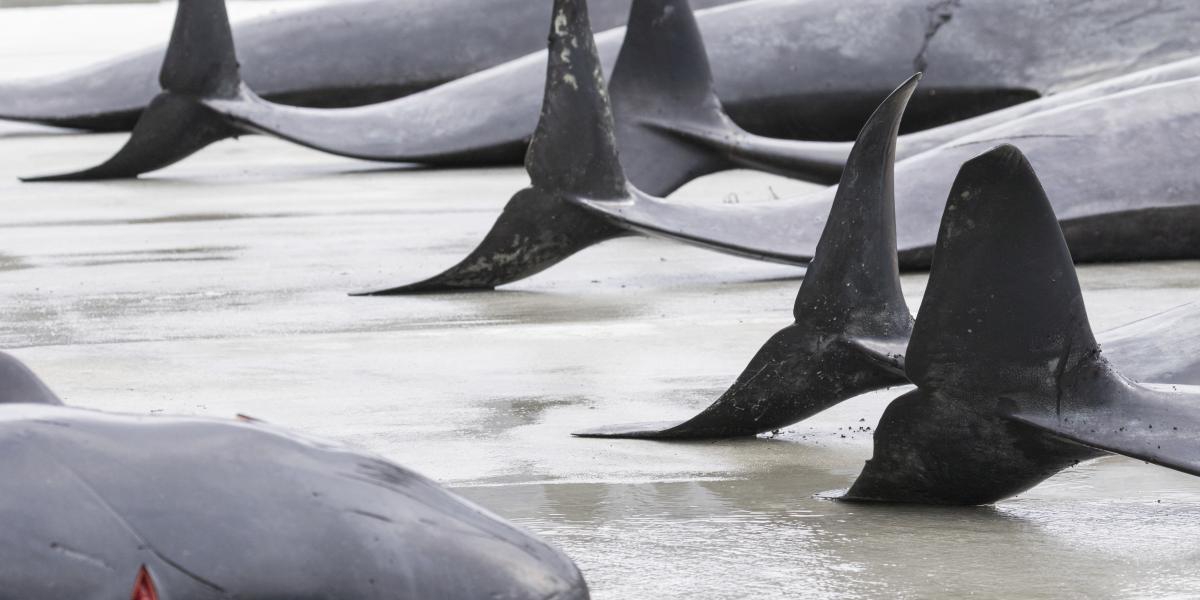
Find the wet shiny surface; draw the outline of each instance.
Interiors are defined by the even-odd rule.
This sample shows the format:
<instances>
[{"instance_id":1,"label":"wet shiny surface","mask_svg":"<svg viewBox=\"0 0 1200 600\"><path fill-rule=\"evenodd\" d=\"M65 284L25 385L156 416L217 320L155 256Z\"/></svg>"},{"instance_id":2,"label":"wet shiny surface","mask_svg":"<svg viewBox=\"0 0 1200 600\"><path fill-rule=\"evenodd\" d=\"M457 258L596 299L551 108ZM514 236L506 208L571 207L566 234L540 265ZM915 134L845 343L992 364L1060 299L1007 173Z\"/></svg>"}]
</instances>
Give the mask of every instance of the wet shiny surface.
<instances>
[{"instance_id":1,"label":"wet shiny surface","mask_svg":"<svg viewBox=\"0 0 1200 600\"><path fill-rule=\"evenodd\" d=\"M78 136L3 124L0 141L0 344L34 368L70 404L143 414L164 412L228 417L238 413L365 447L440 481L565 549L582 567L598 598L868 598L872 597L1189 598L1200 588L1200 480L1129 460L1106 458L1063 473L1026 494L989 508L953 509L848 505L819 498L819 494L848 487L871 450L871 430L896 389L853 400L769 439L679 444L571 439L569 432L608 423L673 419L695 413L723 391L766 338L788 322L800 271L642 239L611 241L499 293L350 299L346 292L419 279L453 263L476 242L526 175L518 169L410 171L326 156L260 137L228 142L144 181L83 184L20 184L14 177L103 155L124 141L121 135ZM1088 266L1079 274L1097 331L1200 298L1200 262ZM697 181L676 196L698 201L753 202L812 188L776 178L741 172ZM926 276L905 275L905 295L915 311ZM3 33L42 13L31 9L0 20ZM0 42L0 65L18 62L17 49ZM45 59L55 64L83 58L66 54ZM110 35L115 46L134 36Z\"/></svg>"}]
</instances>

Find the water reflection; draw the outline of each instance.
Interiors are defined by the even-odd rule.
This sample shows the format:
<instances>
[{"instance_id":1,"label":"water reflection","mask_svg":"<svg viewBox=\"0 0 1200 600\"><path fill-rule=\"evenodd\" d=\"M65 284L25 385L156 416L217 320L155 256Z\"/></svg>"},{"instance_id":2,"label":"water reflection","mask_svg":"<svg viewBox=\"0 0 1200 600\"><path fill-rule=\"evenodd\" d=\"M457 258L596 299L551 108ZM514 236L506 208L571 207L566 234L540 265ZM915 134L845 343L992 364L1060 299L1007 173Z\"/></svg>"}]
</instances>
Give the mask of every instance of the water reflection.
<instances>
[{"instance_id":1,"label":"water reflection","mask_svg":"<svg viewBox=\"0 0 1200 600\"><path fill-rule=\"evenodd\" d=\"M819 469L792 468L737 479L637 484L574 483L457 489L565 549L585 571L598 599L643 597L764 598L958 598L964 596L1042 598L1097 598L1187 596L1200 586L1200 577L1191 567L1200 553L1200 508L1186 502L1184 493L1167 505L1144 497L1097 499L1051 489L1048 497L1018 498L993 507L967 508L846 504L815 498L815 492L847 486L850 478ZM1092 474L1080 472L1060 483L1073 491Z\"/></svg>"}]
</instances>

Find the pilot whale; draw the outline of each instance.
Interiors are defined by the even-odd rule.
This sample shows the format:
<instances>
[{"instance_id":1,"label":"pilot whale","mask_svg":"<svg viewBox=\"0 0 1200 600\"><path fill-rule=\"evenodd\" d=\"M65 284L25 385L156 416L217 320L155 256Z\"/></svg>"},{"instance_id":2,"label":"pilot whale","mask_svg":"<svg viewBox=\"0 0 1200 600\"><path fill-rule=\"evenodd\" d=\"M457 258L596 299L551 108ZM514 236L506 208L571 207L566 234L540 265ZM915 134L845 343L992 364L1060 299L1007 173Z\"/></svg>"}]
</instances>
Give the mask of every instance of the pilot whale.
<instances>
[{"instance_id":1,"label":"pilot whale","mask_svg":"<svg viewBox=\"0 0 1200 600\"><path fill-rule=\"evenodd\" d=\"M966 505L989 504L1027 490L1067 467L1107 454L1117 454L1200 476L1200 393L1149 388L1126 377L1119 360L1102 350L1091 330L1067 243L1034 170L1014 146L1002 146L966 163L952 188L941 225L929 283L907 351L905 371L918 388L889 404L874 435L874 452L843 500Z\"/></svg>"},{"instance_id":2,"label":"pilot whale","mask_svg":"<svg viewBox=\"0 0 1200 600\"><path fill-rule=\"evenodd\" d=\"M30 600L74 598L132 598L142 600L245 598L434 598L463 599L494 598L586 600L589 596L585 580L570 559L549 545L411 471L383 459L330 442L307 438L257 421L111 414L65 406L38 377L12 356L0 352L0 476L6 484L0 503L6 533L0 537L0 596Z\"/></svg>"},{"instance_id":3,"label":"pilot whale","mask_svg":"<svg viewBox=\"0 0 1200 600\"><path fill-rule=\"evenodd\" d=\"M544 48L549 0L488 0L485 11L477 0L338 0L309 7L280 11L237 24L235 31L243 73L249 85L265 98L287 104L328 107L363 105L386 101L436 86ZM158 77L166 50L162 44L67 73L0 83L0 118L103 131L131 130L141 112L161 90ZM606 29L624 24L630 0L592 0L594 25ZM723 4L732 0L696 0L696 9Z\"/></svg>"},{"instance_id":4,"label":"pilot whale","mask_svg":"<svg viewBox=\"0 0 1200 600\"><path fill-rule=\"evenodd\" d=\"M925 0L855 0L833 3L816 0L758 0L710 9L701 15L700 26L710 43L712 66L724 109L743 127L758 134L818 140L850 140L878 100L917 65L928 73L923 92L914 102L905 126L921 129L980 114L1050 93L1061 92L1127 72L1193 56L1200 47L1200 33L1179 23L1200 19L1200 5L1182 0L1170 0L1150 11L1134 0L1104 0L1080 6L1072 0L1014 0L929 6ZM359 158L449 166L517 163L536 127L546 55L540 52L404 98L357 108L324 110L289 107L267 102L239 82L230 34L219 31L218 3L183 0L175 29L179 50L166 52L162 74L163 91L144 113L125 148L103 166L55 179L129 178L181 159L212 141L251 131L271 134L321 150ZM604 64L613 64L624 31L612 30L599 35Z\"/></svg>"},{"instance_id":5,"label":"pilot whale","mask_svg":"<svg viewBox=\"0 0 1200 600\"><path fill-rule=\"evenodd\" d=\"M1200 258L1200 189L1192 172L1200 151L1187 132L1200 130L1200 76L1164 81L1042 111L972 133L902 160L895 165L898 248L901 268L927 269L945 196L958 167L981 149L1009 140L1020 141L1028 157L1038 166L1077 261L1101 261ZM618 154L614 120L595 53L583 52L591 38L585 27L567 21L567 33L554 39L554 45L579 44L568 63L551 54L543 113L525 162L533 186L514 195L487 236L464 260L432 278L368 294L399 294L491 289L533 275L594 244L626 235L648 234L755 259L802 265L809 263L838 189L832 188L801 198L755 204L708 206L674 203L648 195L628 182Z\"/></svg>"},{"instance_id":6,"label":"pilot whale","mask_svg":"<svg viewBox=\"0 0 1200 600\"><path fill-rule=\"evenodd\" d=\"M578 436L642 439L689 439L746 436L769 432L802 420L861 393L909 383L905 361L914 322L901 291L898 257L893 172L897 128L906 103L918 83L915 77L895 91L869 119L855 145L822 234L795 301L793 323L769 338L730 388L701 413L685 421L607 426L574 434ZM1200 348L1200 303L1192 303L1104 334L1106 353L1136 379L1166 383L1200 384L1200 357L1178 348ZM1020 240L1019 229L1007 232Z\"/></svg>"}]
</instances>

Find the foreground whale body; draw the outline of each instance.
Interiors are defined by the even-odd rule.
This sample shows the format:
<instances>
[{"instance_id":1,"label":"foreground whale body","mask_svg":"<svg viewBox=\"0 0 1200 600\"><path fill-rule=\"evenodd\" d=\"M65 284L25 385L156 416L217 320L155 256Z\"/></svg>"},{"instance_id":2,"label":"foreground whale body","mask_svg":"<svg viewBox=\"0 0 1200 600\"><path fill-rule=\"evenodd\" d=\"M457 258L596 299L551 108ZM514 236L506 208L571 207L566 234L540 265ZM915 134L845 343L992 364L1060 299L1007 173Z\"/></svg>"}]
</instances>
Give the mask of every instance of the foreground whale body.
<instances>
[{"instance_id":1,"label":"foreground whale body","mask_svg":"<svg viewBox=\"0 0 1200 600\"><path fill-rule=\"evenodd\" d=\"M754 205L697 206L665 202L631 186L580 177L577 164L625 177L617 152L616 130L596 52L585 21L564 21L564 30L552 34L552 49L575 43L568 62L551 51L547 72L543 113L525 161L534 185L513 197L492 230L467 258L437 276L412 284L383 289L373 294L402 294L491 289L533 275L595 243L637 233L665 237L732 254L788 264L809 263L837 191L835 187L807 198ZM1191 169L1200 150L1187 136L1200 114L1192 109L1200 78L1171 80L1044 111L977 132L896 164L897 241L903 268L927 268L944 197L957 167L985 144L1019 138L1038 164L1046 163L1046 185L1056 193L1055 204L1076 255L1082 261L1200 257L1200 228L1193 227L1200 204ZM569 186L548 180L545 174L558 170ZM576 137L607 142L576 144ZM553 85L569 75L572 85Z\"/></svg>"},{"instance_id":2,"label":"foreground whale body","mask_svg":"<svg viewBox=\"0 0 1200 600\"><path fill-rule=\"evenodd\" d=\"M108 414L62 406L53 396L10 394L13 388L46 389L36 377L12 357L0 353L0 388L5 390L0 407L0 476L6 484L0 507L6 530L0 538L0 587L5 597L33 600L72 598L423 598L471 599L496 598L585 600L587 587L576 566L559 551L418 475L382 459L329 443L306 439L257 422Z\"/></svg>"},{"instance_id":3,"label":"foreground whale body","mask_svg":"<svg viewBox=\"0 0 1200 600\"><path fill-rule=\"evenodd\" d=\"M244 76L252 89L271 101L310 106L351 106L386 101L445 83L543 48L548 0L488 0L488 10L480 10L479 0L337 0L309 8L278 12L237 25L236 32ZM160 91L158 76L166 49L162 45L69 73L31 80L0 83L0 117L97 130L130 130L143 110ZM594 0L592 8L595 26L606 28L622 25L627 17L629 0ZM730 0L697 0L696 8L721 4Z\"/></svg>"},{"instance_id":4,"label":"foreground whale body","mask_svg":"<svg viewBox=\"0 0 1200 600\"><path fill-rule=\"evenodd\" d=\"M1029 163L1012 146L1003 146L965 164L955 183L942 222L929 283L906 355L906 373L919 388L893 402L886 410L875 433L875 452L844 499L967 505L991 503L1022 492L1067 467L1107 453L1117 453L1200 476L1200 411L1197 394L1159 391L1133 383L1107 361L1092 333L1068 248L1051 207Z\"/></svg>"},{"instance_id":5,"label":"foreground whale body","mask_svg":"<svg viewBox=\"0 0 1200 600\"><path fill-rule=\"evenodd\" d=\"M701 33L688 0L634 0L624 41L607 88L613 104L618 146L627 177L638 189L654 196L667 196L692 179L708 173L735 168L750 168L828 185L836 183L853 146L852 142L802 141L763 137L740 128L724 111L716 92ZM902 159L937 147L958 138L1036 113L1144 86L1200 76L1200 59L1191 58L1113 78L985 114L900 137L895 154Z\"/></svg>"},{"instance_id":6,"label":"foreground whale body","mask_svg":"<svg viewBox=\"0 0 1200 600\"><path fill-rule=\"evenodd\" d=\"M701 27L712 46L712 63L725 109L741 125L759 134L810 139L850 139L881 97L917 65L929 65L925 94L914 100L908 126L920 129L987 112L1047 93L1066 90L1122 73L1192 56L1200 47L1200 33L1176 26L1181 18L1200 17L1200 6L1182 0L1148 11L1134 0L1106 0L1080 8L1067 0L1023 0L974 4L931 11L924 0L860 0L832 3L809 0L764 0L721 7L702 14ZM283 107L266 103L247 90L226 96L200 95L199 102L223 122L275 135L322 150L354 157L448 166L517 163L536 125L545 53L536 53L424 92L382 104L331 111ZM141 154L179 159L197 149L186 144L129 154L130 160L115 159L107 168L75 174L73 178L128 177L169 164L165 160L133 159ZM171 126L171 114L139 126L143 138L168 146L169 136L152 139L159 128ZM616 55L623 31L602 33L599 46L608 65ZM200 45L199 56L225 53L223 48ZM863 35L863 23L871 23L871 35Z\"/></svg>"}]
</instances>

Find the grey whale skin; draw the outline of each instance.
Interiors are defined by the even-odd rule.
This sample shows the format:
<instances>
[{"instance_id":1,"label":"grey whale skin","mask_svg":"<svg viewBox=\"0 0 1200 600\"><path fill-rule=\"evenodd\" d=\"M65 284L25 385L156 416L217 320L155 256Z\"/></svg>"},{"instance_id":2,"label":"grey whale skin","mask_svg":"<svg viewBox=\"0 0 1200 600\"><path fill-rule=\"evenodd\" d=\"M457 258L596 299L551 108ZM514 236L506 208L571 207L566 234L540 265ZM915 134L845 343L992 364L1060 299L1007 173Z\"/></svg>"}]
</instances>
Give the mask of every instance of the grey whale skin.
<instances>
[{"instance_id":1,"label":"grey whale skin","mask_svg":"<svg viewBox=\"0 0 1200 600\"><path fill-rule=\"evenodd\" d=\"M1186 76L1198 65L1183 62L1138 74L1108 88L1124 90L1042 110L964 135L895 164L896 231L901 268L928 268L944 200L959 166L985 147L1016 140L1039 170L1077 261L1104 261L1200 258L1200 186L1192 172L1200 156L1200 77ZM551 54L542 113L525 162L533 185L513 196L491 230L469 255L438 275L410 284L366 292L378 295L487 290L534 275L596 243L628 235L649 234L754 259L801 265L810 262L837 192L836 186L802 198L756 204L707 206L668 202L645 193L627 180L618 150L618 133L595 52L586 52L592 39L584 21L565 20L565 30L552 38L552 48L573 47L570 62ZM646 174L654 169L634 166Z\"/></svg>"},{"instance_id":2,"label":"grey whale skin","mask_svg":"<svg viewBox=\"0 0 1200 600\"><path fill-rule=\"evenodd\" d=\"M755 0L703 11L699 23L709 44L718 94L731 117L749 131L783 138L851 140L866 116L894 84L918 68L928 73L922 95L915 98L905 126L921 129L980 114L1049 93L1064 91L1135 70L1193 56L1200 48L1200 29L1182 26L1200 19L1200 4L1175 0L1148 12L1140 1L1011 0L950 4L932 11L925 0L852 0ZM180 160L211 142L248 131L269 133L316 149L358 158L446 166L518 163L536 126L546 54L539 52L395 101L347 109L322 110L284 106L263 101L250 88L235 85L236 72L217 63L235 64L230 36L194 35L191 66L181 67L189 52L168 53L161 73L167 95L158 97L136 126L130 144L103 166L54 179L130 178ZM598 37L603 64L613 64L624 30L607 31ZM196 6L185 0L179 9L201 19L212 19L218 3ZM176 24L177 35L189 22L181 17ZM182 122L193 132L181 135Z\"/></svg>"},{"instance_id":3,"label":"grey whale skin","mask_svg":"<svg viewBox=\"0 0 1200 600\"><path fill-rule=\"evenodd\" d=\"M905 367L913 320L902 293L896 246L896 217L892 168L898 141L896 135L905 104L918 83L915 76L895 91L868 120L852 150L828 218L795 301L794 323L770 337L727 391L701 413L684 421L614 425L578 432L576 436L659 440L718 438L756 435L788 426L860 394L909 382ZM1200 349L1200 303L1192 303L1146 318L1104 334L1108 353L1124 371L1141 382L1200 384L1200 355L1187 349ZM1023 239L1020 229L1010 227L1004 232L1016 239Z\"/></svg>"},{"instance_id":4,"label":"grey whale skin","mask_svg":"<svg viewBox=\"0 0 1200 600\"><path fill-rule=\"evenodd\" d=\"M271 101L308 106L339 107L382 102L433 87L543 48L550 0L487 0L489 11L480 10L480 0L333 0L316 6L274 13L237 24L235 29L244 76L251 87ZM104 131L131 130L143 108L160 92L159 74L166 48L161 44L61 74L0 82L0 118ZM630 0L593 0L596 26L606 28L624 24ZM725 3L732 0L696 0L696 9Z\"/></svg>"},{"instance_id":5,"label":"grey whale skin","mask_svg":"<svg viewBox=\"0 0 1200 600\"><path fill-rule=\"evenodd\" d=\"M571 560L554 548L416 474L383 459L329 442L302 437L259 422L113 414L67 407L21 362L0 352L0 477L5 483L0 512L5 529L0 538L0 598L7 600L194 600L287 598L292 600L428 598L472 600L488 598L583 600L589 597L584 579ZM138 578L144 567L149 582Z\"/></svg>"}]
</instances>

